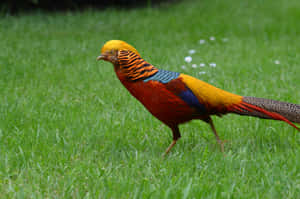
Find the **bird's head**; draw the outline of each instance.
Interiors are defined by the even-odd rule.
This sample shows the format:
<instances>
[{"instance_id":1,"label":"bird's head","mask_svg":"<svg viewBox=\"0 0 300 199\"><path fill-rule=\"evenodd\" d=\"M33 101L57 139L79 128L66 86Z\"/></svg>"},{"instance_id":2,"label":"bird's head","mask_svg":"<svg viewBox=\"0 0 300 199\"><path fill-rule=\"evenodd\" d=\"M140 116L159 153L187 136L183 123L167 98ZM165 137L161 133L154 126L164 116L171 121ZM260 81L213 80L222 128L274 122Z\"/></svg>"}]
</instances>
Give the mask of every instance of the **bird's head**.
<instances>
[{"instance_id":1,"label":"bird's head","mask_svg":"<svg viewBox=\"0 0 300 199\"><path fill-rule=\"evenodd\" d=\"M103 60L108 61L115 65L116 64L118 63L118 55L120 50L128 50L133 52L140 56L138 52L134 47L123 41L119 40L110 40L104 44L101 50L101 55L97 57L97 60Z\"/></svg>"}]
</instances>

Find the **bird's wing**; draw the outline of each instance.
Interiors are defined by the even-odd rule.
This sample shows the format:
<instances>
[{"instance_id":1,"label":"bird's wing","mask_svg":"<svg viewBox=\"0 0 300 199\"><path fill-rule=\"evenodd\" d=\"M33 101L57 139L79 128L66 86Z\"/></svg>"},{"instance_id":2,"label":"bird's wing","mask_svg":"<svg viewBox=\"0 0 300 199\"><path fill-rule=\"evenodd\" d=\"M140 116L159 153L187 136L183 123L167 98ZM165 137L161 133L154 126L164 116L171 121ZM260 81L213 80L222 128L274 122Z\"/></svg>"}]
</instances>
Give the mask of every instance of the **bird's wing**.
<instances>
[{"instance_id":1,"label":"bird's wing","mask_svg":"<svg viewBox=\"0 0 300 199\"><path fill-rule=\"evenodd\" d=\"M151 81L158 82L163 86L167 91L173 94L173 96L177 96L177 98L183 101L189 106L197 110L197 112L202 113L207 113L207 110L204 104L202 104L194 93L182 80L181 74L176 72L169 71L163 70L159 70L156 74L142 81L147 82Z\"/></svg>"},{"instance_id":2,"label":"bird's wing","mask_svg":"<svg viewBox=\"0 0 300 199\"><path fill-rule=\"evenodd\" d=\"M207 106L206 108L205 104L201 103L197 97L189 87L183 82L181 77L179 77L175 79L166 83L164 83L165 87L168 91L172 93L182 100L188 105L191 107L196 109L197 111L198 112L203 114L207 113Z\"/></svg>"}]
</instances>

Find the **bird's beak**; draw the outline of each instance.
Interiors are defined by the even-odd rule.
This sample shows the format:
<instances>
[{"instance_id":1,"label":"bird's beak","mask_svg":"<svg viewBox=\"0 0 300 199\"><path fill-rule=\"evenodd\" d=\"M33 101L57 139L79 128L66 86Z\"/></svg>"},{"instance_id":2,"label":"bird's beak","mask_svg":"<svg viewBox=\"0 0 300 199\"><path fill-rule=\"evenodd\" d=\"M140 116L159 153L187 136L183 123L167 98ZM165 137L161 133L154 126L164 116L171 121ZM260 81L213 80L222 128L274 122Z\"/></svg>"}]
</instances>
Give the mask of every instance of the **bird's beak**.
<instances>
[{"instance_id":1,"label":"bird's beak","mask_svg":"<svg viewBox=\"0 0 300 199\"><path fill-rule=\"evenodd\" d=\"M106 56L102 55L101 55L97 57L97 61L102 60L104 60Z\"/></svg>"}]
</instances>

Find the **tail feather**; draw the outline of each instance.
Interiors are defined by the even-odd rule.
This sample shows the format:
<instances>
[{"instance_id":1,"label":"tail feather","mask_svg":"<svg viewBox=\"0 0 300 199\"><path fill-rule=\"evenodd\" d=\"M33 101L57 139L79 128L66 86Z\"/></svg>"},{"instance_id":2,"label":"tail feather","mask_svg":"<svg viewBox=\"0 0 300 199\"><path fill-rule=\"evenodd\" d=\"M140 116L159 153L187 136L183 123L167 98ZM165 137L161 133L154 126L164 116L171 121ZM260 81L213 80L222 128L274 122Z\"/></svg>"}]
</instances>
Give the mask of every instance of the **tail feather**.
<instances>
[{"instance_id":1,"label":"tail feather","mask_svg":"<svg viewBox=\"0 0 300 199\"><path fill-rule=\"evenodd\" d=\"M245 115L258 117L268 119L280 120L285 122L297 129L299 132L300 130L295 124L291 123L293 122L296 123L300 123L300 105L283 102L272 100L262 98L248 97L243 97L242 102L239 104L234 105L230 108L230 112L236 113L241 115Z\"/></svg>"}]
</instances>

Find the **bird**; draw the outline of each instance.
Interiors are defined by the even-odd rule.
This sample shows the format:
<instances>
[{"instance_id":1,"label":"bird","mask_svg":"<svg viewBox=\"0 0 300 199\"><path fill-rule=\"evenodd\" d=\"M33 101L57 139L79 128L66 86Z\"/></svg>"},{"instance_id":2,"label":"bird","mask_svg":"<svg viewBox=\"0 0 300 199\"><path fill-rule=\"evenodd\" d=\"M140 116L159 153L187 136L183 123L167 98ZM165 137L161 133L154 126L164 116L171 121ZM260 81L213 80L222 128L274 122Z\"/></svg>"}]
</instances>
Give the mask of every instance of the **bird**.
<instances>
[{"instance_id":1,"label":"bird","mask_svg":"<svg viewBox=\"0 0 300 199\"><path fill-rule=\"evenodd\" d=\"M220 139L213 122L211 116L222 116L229 113L232 113L244 116L252 116L264 119L270 119L283 121L300 131L300 129L293 123L300 123L300 105L268 99L238 95L221 89L196 78L182 73L159 69L154 66L143 59L139 53L134 47L122 40L109 40L102 46L100 55L96 60L103 60L113 64L115 73L120 81L126 88L137 100L141 102L148 111L159 120L171 129L173 137L172 141L165 151L164 156L167 155L177 142L181 136L179 125L194 120L201 120L209 124L219 146L224 155L224 141Z\"/></svg>"}]
</instances>

